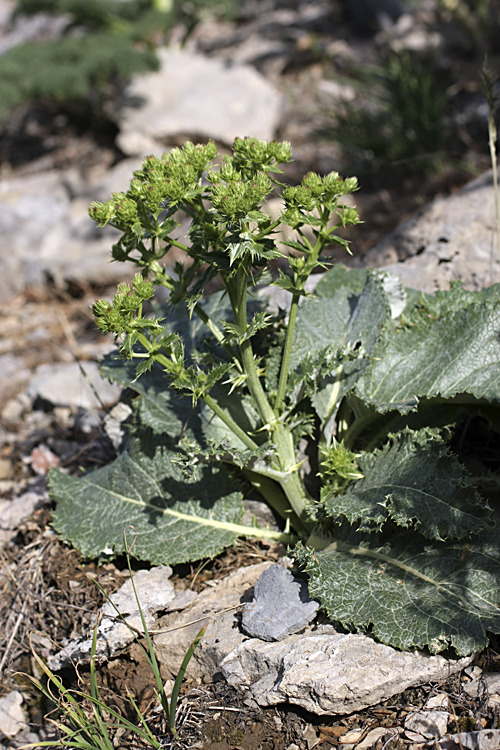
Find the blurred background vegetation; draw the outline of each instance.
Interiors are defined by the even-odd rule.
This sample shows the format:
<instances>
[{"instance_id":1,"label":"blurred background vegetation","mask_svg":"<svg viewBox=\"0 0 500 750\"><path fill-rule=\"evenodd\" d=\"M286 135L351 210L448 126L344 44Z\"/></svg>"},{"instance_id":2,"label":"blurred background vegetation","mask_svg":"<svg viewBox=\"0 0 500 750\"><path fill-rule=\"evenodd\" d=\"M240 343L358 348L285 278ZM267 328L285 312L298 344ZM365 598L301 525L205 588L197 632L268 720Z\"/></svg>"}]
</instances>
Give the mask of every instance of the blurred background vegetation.
<instances>
[{"instance_id":1,"label":"blurred background vegetation","mask_svg":"<svg viewBox=\"0 0 500 750\"><path fill-rule=\"evenodd\" d=\"M177 42L187 43L208 20L232 26L234 39L246 41L245 31L272 39L292 47L291 57L273 80L287 100L296 99L295 109L285 109L284 123L277 137L290 139L297 155L297 176L310 169L320 172L334 170L359 176L364 191L388 189L393 204L386 209L396 214L404 198L409 211L416 207L414 195L423 203L438 192L447 192L489 167L488 122L499 120L495 105L500 89L496 79L500 69L500 0L16 0L14 18L29 18L41 13L57 19L57 31L52 38L20 44L0 54L0 162L11 168L42 152L41 141L50 149L50 129L72 126L76 135L90 132L95 139L104 138L117 157L115 115L121 92L134 74L157 69L157 48L171 42L173 32ZM379 20L385 13L394 24L407 10L416 16L423 11L436 21L424 29L425 43L418 48L401 42ZM295 87L302 73L320 69L321 78L349 90L349 96L312 103L314 86ZM355 53L338 56L330 50L335 43L347 44ZM219 54L228 41L221 30L220 50L216 38L207 54ZM480 76L487 57L489 74L486 95ZM300 21L280 24L278 15L292 12ZM311 7L325 10L316 24L309 21ZM26 123L40 134L37 141L27 133ZM429 43L435 33L442 40L435 45ZM329 148L332 158L322 158Z\"/></svg>"},{"instance_id":2,"label":"blurred background vegetation","mask_svg":"<svg viewBox=\"0 0 500 750\"><path fill-rule=\"evenodd\" d=\"M0 57L0 122L5 121L16 107L31 102L51 103L98 120L106 118L106 107L123 85L133 74L157 69L156 48L165 42L170 31L175 25L183 24L185 40L208 14L228 19L233 17L235 12L234 0L17 0L14 18L44 13L60 17L63 21L60 37L52 40L24 43L9 50Z\"/></svg>"}]
</instances>

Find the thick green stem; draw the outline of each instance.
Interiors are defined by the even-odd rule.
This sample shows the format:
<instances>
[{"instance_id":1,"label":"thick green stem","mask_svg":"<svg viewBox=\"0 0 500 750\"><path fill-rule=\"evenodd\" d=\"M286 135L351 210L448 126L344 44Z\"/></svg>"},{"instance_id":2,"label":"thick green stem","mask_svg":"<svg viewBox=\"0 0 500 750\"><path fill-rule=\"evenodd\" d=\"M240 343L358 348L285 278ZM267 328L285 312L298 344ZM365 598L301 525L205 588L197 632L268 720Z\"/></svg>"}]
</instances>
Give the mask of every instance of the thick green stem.
<instances>
[{"instance_id":1,"label":"thick green stem","mask_svg":"<svg viewBox=\"0 0 500 750\"><path fill-rule=\"evenodd\" d=\"M247 448L253 452L258 451L259 447L239 426L225 410L221 408L217 402L208 394L204 394L202 397L204 401L209 407L240 440L244 443Z\"/></svg>"},{"instance_id":2,"label":"thick green stem","mask_svg":"<svg viewBox=\"0 0 500 750\"><path fill-rule=\"evenodd\" d=\"M293 335L300 297L300 294L293 294L290 311L285 341L282 358L278 388L275 406L276 413L280 413L287 390L287 386L290 367L292 346L293 342Z\"/></svg>"},{"instance_id":3,"label":"thick green stem","mask_svg":"<svg viewBox=\"0 0 500 750\"><path fill-rule=\"evenodd\" d=\"M297 462L292 431L277 421L273 436L276 442L278 456L280 460L282 474L279 480L279 483L287 497L291 507L296 515L307 528L310 526L307 509L311 504L311 500L306 491L300 473L300 466Z\"/></svg>"},{"instance_id":4,"label":"thick green stem","mask_svg":"<svg viewBox=\"0 0 500 750\"><path fill-rule=\"evenodd\" d=\"M281 365L277 396L274 409L278 415L280 413L287 390L287 386L289 374L295 324L301 295L299 291L293 294L290 309ZM300 229L298 231L304 244L304 250L309 255L302 271L296 275L295 282L296 287L301 291L304 289L306 282L317 263L317 260L325 243L318 238L313 248L305 235L304 235Z\"/></svg>"},{"instance_id":5,"label":"thick green stem","mask_svg":"<svg viewBox=\"0 0 500 750\"><path fill-rule=\"evenodd\" d=\"M261 418L265 425L272 429L275 419L275 414L269 403L258 374L250 339L246 339L240 346L242 361L247 378L247 385L259 411ZM242 263L233 282L228 280L227 286L230 299L232 304L235 321L243 330L247 330L247 281L248 275L246 267Z\"/></svg>"},{"instance_id":6,"label":"thick green stem","mask_svg":"<svg viewBox=\"0 0 500 750\"><path fill-rule=\"evenodd\" d=\"M244 469L242 473L245 477L265 499L272 508L286 521L290 523L292 527L303 539L307 538L309 532L308 528L291 508L289 501L283 491L277 483L257 472L249 469Z\"/></svg>"},{"instance_id":7,"label":"thick green stem","mask_svg":"<svg viewBox=\"0 0 500 750\"><path fill-rule=\"evenodd\" d=\"M307 507L310 502L302 482L297 464L292 432L286 426L279 422L267 398L259 377L250 340L245 340L240 347L243 365L247 378L247 384L265 427L275 442L277 454L279 460L281 476L279 482L296 517L300 520L301 526L307 527L308 523L307 514ZM247 327L246 295L247 291L247 269L242 264L234 278L227 280L227 287L233 310L235 321L244 331Z\"/></svg>"}]
</instances>

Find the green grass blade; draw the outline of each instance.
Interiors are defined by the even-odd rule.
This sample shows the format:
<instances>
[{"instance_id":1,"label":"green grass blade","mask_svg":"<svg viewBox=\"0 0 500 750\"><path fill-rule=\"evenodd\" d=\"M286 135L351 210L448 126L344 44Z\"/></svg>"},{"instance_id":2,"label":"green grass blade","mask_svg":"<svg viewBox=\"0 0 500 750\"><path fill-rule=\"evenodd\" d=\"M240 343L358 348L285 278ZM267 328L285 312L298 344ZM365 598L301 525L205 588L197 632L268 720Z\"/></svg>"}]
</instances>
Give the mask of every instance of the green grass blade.
<instances>
[{"instance_id":1,"label":"green grass blade","mask_svg":"<svg viewBox=\"0 0 500 750\"><path fill-rule=\"evenodd\" d=\"M177 736L175 725L176 710L178 697L181 685L185 672L197 646L205 634L208 625L205 625L199 632L186 653L174 683L170 701L170 715L169 726L174 736Z\"/></svg>"}]
</instances>

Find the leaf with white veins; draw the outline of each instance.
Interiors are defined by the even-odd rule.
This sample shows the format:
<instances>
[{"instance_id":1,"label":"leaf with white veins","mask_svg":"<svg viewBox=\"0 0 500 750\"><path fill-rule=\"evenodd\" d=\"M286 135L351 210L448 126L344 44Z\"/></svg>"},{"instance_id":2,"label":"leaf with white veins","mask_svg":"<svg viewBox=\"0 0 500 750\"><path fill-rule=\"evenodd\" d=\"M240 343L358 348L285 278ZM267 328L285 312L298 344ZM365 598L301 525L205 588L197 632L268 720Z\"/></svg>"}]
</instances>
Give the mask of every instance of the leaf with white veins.
<instances>
[{"instance_id":1,"label":"leaf with white veins","mask_svg":"<svg viewBox=\"0 0 500 750\"><path fill-rule=\"evenodd\" d=\"M353 535L352 540L338 541L321 552L299 548L295 553L309 575L309 592L311 597L319 599L331 620L341 622L344 626L358 630L370 628L375 638L400 649L429 648L433 654L453 646L461 656L483 649L488 641L486 631L500 633L500 556L496 534L492 532L482 536L480 540L469 544L448 544L436 542L425 547L415 534L405 533L394 537L381 548L375 534L364 538L361 546L360 535Z\"/></svg>"},{"instance_id":2,"label":"leaf with white veins","mask_svg":"<svg viewBox=\"0 0 500 750\"><path fill-rule=\"evenodd\" d=\"M144 433L131 441L130 447L111 464L79 478L68 476L56 471L50 473L51 496L58 502L53 521L57 531L81 551L85 557L98 557L106 552L118 554L124 551L123 532L127 526L133 526L136 534L133 556L157 564L174 564L213 556L235 543L244 530L239 524L243 513L242 496L238 486L231 481L223 468L204 465L199 468L194 479L188 482L180 467L173 460L176 454L166 447L163 441Z\"/></svg>"}]
</instances>

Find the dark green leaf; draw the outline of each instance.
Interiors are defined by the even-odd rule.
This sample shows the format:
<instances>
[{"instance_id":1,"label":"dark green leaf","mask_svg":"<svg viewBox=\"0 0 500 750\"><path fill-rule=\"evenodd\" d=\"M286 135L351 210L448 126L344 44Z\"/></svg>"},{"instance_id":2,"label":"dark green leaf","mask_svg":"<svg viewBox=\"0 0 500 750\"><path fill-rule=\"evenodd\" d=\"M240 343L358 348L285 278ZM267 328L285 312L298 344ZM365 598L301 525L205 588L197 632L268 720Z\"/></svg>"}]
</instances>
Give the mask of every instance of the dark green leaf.
<instances>
[{"instance_id":1,"label":"dark green leaf","mask_svg":"<svg viewBox=\"0 0 500 750\"><path fill-rule=\"evenodd\" d=\"M134 381L135 373L135 366L133 362L123 360L118 356L117 352L113 352L105 357L100 367L102 375L115 382L132 389L141 396L137 403L140 420L143 425L151 428L154 432L168 436L174 445L183 436L200 439L201 435L199 419L197 408L193 406L192 399L181 395L168 387L168 381L160 366L156 364L152 367L151 371L142 375L139 379Z\"/></svg>"},{"instance_id":2,"label":"dark green leaf","mask_svg":"<svg viewBox=\"0 0 500 750\"><path fill-rule=\"evenodd\" d=\"M370 357L384 324L390 317L389 303L380 278L373 274L369 274L362 292L358 296L347 287L340 287L333 297L323 296L305 302L299 310L293 345L293 361L298 363L308 357L316 358L325 347L330 346L334 353L337 348L337 356L333 358L331 372L326 372L322 364L319 372L318 389L313 398L313 404L322 422L322 430L326 433L331 432L332 421L342 398L353 386L370 361Z\"/></svg>"},{"instance_id":3,"label":"dark green leaf","mask_svg":"<svg viewBox=\"0 0 500 750\"><path fill-rule=\"evenodd\" d=\"M51 473L50 480L51 496L58 502L53 520L54 526L63 538L81 550L85 557L98 557L104 554L120 554L123 550L123 531L129 526L134 526L136 537L133 553L138 559L148 560L154 564L174 564L213 556L235 543L238 534L223 524L239 524L243 510L241 494L236 485L230 481L223 468L205 465L199 468L193 480L189 481L174 460L175 454L159 439L142 434L131 441L130 447L111 464L79 478L68 476L56 471Z\"/></svg>"},{"instance_id":4,"label":"dark green leaf","mask_svg":"<svg viewBox=\"0 0 500 750\"><path fill-rule=\"evenodd\" d=\"M488 642L486 631L500 633L500 557L497 534L492 531L470 545L436 543L424 547L422 538L410 533L395 536L385 547L377 546L376 534L365 538L361 547L359 538L335 543L331 547L319 552L299 549L296 554L310 576L309 591L311 596L319 599L331 620L357 630L369 628L378 640L401 649L428 648L433 654L453 646L460 656L483 649Z\"/></svg>"},{"instance_id":5,"label":"dark green leaf","mask_svg":"<svg viewBox=\"0 0 500 750\"><path fill-rule=\"evenodd\" d=\"M373 351L371 362L356 385L356 393L366 402L374 405L380 413L395 409L404 413L416 408L420 399L438 397L447 398L466 393L477 399L497 400L500 395L500 307L498 303L488 302L471 305L429 322L423 322L408 329L393 330L388 328Z\"/></svg>"},{"instance_id":6,"label":"dark green leaf","mask_svg":"<svg viewBox=\"0 0 500 750\"><path fill-rule=\"evenodd\" d=\"M363 454L359 461L359 468L365 477L349 488L343 496L329 498L323 506L327 514L338 519L343 517L353 524L359 525L359 530L368 531L382 526L389 517L399 526L407 528L412 527L428 538L439 540L446 539L459 539L487 530L489 519L484 503L469 482L459 461L451 454L443 440L430 430L411 431L406 430L392 438L381 450L368 454ZM326 487L324 493L329 494Z\"/></svg>"}]
</instances>

